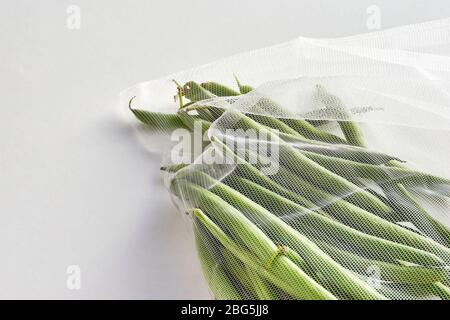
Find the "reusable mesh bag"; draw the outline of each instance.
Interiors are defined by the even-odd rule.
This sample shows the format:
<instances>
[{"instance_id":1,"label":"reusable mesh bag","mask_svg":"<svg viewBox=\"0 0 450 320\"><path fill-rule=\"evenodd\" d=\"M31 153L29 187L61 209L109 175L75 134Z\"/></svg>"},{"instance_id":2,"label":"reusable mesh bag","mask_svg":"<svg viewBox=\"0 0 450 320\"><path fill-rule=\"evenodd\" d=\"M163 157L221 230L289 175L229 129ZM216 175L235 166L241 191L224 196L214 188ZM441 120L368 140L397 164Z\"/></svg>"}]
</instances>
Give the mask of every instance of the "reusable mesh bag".
<instances>
[{"instance_id":1,"label":"reusable mesh bag","mask_svg":"<svg viewBox=\"0 0 450 320\"><path fill-rule=\"evenodd\" d=\"M214 298L221 299L450 299L450 221L449 217L450 175L448 160L450 153L450 72L450 27L448 19L369 34L339 39L298 39L279 45L246 53L129 88L121 94L122 101L142 123L137 130L139 137L151 147L165 145L162 168L165 182L178 208L189 217L203 271Z\"/></svg>"}]
</instances>

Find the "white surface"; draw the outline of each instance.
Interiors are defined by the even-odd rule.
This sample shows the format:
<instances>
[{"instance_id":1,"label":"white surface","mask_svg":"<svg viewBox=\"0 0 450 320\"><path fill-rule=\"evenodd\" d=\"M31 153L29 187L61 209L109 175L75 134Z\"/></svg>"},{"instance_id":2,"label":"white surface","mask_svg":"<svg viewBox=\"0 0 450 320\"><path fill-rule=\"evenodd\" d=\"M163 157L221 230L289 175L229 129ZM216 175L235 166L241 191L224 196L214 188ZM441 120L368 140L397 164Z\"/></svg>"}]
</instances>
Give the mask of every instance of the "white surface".
<instances>
[{"instance_id":1,"label":"white surface","mask_svg":"<svg viewBox=\"0 0 450 320\"><path fill-rule=\"evenodd\" d=\"M125 298L198 299L210 297L196 260L188 227L171 203L159 177L159 156L144 151L117 106L117 95L121 89L140 81L147 80L242 51L282 42L300 35L312 37L333 37L366 32L367 6L375 4L381 8L381 28L430 20L450 16L450 4L447 0L431 1L338 1L273 1L130 1L121 5L110 1L30 1L12 1L2 6L0 36L0 85L1 89L0 130L0 292L0 298ZM82 273L82 286L80 290L68 290L66 286L66 268L70 265L80 265ZM81 7L81 30L69 30L66 26L66 9L71 3Z\"/></svg>"}]
</instances>

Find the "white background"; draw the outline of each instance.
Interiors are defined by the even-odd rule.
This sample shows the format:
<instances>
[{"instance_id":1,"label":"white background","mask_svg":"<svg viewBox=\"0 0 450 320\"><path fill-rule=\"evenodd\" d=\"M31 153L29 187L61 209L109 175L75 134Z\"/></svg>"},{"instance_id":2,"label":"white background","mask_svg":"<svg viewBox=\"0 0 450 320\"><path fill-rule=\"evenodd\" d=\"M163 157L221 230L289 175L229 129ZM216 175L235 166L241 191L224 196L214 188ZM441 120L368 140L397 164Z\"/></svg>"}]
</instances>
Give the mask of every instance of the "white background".
<instances>
[{"instance_id":1,"label":"white background","mask_svg":"<svg viewBox=\"0 0 450 320\"><path fill-rule=\"evenodd\" d=\"M159 174L159 156L144 151L117 104L117 94L123 89L137 82L154 78L243 51L279 43L299 36L332 37L368 32L366 9L371 5L379 5L382 29L450 16L449 0L353 1L236 1L195 1L121 1L65 1L2 1L0 13L0 102L0 298L122 298L193 299L210 298L194 254L187 224L171 203L167 192L162 185ZM66 286L68 265L80 265L82 273L81 290L68 290ZM70 30L66 27L67 7L73 3L81 8L81 30Z\"/></svg>"}]
</instances>

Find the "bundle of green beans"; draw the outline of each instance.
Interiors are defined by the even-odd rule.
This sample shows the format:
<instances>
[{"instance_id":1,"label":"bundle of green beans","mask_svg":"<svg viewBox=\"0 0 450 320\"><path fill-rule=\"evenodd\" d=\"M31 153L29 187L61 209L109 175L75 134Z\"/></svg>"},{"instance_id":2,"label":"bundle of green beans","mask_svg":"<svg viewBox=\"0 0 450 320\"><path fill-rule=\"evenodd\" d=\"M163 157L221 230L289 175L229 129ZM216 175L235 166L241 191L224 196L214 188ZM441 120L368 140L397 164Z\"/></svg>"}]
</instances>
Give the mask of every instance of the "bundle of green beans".
<instances>
[{"instance_id":1,"label":"bundle of green beans","mask_svg":"<svg viewBox=\"0 0 450 320\"><path fill-rule=\"evenodd\" d=\"M239 87L235 90L215 82L177 84L177 98L181 106L177 114L164 114L130 108L137 118L154 129L168 131L177 128L194 129L196 120L204 132L214 125L216 129L253 130L271 139L256 142L257 147L276 143L279 154L276 172L267 176L263 172L264 166L274 160L248 147L243 150L232 150L221 135L209 134L209 146L204 153L220 153L222 157L232 161L212 164L173 164L162 168L170 177L170 191L179 199L193 219L196 245L205 276L216 299L414 299L433 298L450 299L450 228L425 209L420 200L421 191L434 194L444 208L450 193L450 180L410 168L399 158L366 148L361 127L352 121L341 100L321 86L317 85L317 97L328 111L336 115L336 121L342 135L325 130L329 120L311 120L277 116L288 112L268 97L260 97L254 101L254 106L241 113L211 102L220 97L235 97L252 92L253 88L236 81Z\"/></svg>"}]
</instances>

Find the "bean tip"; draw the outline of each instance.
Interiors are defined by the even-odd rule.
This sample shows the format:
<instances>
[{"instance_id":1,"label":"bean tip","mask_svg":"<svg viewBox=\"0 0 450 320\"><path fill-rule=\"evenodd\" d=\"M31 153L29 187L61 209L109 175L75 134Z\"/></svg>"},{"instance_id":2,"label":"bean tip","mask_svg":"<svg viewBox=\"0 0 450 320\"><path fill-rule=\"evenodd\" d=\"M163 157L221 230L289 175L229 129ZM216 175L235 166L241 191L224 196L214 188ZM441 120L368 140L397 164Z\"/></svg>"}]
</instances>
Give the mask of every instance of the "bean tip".
<instances>
[{"instance_id":1,"label":"bean tip","mask_svg":"<svg viewBox=\"0 0 450 320\"><path fill-rule=\"evenodd\" d=\"M190 208L186 210L186 214L194 216L194 217L198 218L202 216L203 216L203 212L200 209L196 208Z\"/></svg>"},{"instance_id":2,"label":"bean tip","mask_svg":"<svg viewBox=\"0 0 450 320\"><path fill-rule=\"evenodd\" d=\"M132 104L133 100L137 97L135 96L133 96L129 101L128 106L131 111L134 111L133 107L132 109Z\"/></svg>"}]
</instances>

